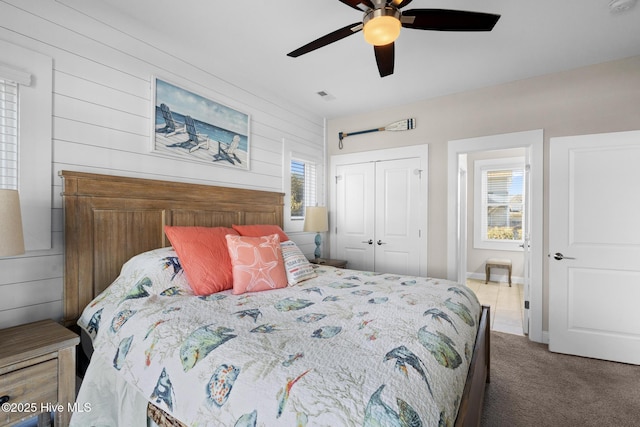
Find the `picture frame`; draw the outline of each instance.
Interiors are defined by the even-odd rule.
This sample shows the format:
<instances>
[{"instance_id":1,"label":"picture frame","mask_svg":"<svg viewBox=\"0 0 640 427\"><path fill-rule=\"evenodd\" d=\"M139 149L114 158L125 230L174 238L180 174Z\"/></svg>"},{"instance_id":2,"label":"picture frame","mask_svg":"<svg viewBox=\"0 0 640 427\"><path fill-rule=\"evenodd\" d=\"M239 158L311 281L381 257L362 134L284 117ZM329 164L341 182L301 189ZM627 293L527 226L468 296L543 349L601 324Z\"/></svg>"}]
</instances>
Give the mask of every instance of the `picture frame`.
<instances>
[{"instance_id":1,"label":"picture frame","mask_svg":"<svg viewBox=\"0 0 640 427\"><path fill-rule=\"evenodd\" d=\"M243 170L250 170L250 119L249 115L159 77L153 75L151 153L183 160L201 162Z\"/></svg>"}]
</instances>

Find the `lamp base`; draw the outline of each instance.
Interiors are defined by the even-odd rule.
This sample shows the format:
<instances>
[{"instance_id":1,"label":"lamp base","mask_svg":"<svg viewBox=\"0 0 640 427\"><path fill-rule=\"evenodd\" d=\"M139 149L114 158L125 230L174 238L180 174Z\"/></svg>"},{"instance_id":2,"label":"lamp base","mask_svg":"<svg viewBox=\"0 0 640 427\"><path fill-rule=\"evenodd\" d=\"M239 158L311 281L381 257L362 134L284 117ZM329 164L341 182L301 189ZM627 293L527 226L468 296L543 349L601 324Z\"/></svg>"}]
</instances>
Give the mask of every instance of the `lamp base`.
<instances>
[{"instance_id":1,"label":"lamp base","mask_svg":"<svg viewBox=\"0 0 640 427\"><path fill-rule=\"evenodd\" d=\"M316 259L320 259L321 255L321 241L322 239L320 233L318 232L315 237L315 243L316 247L314 253L314 255Z\"/></svg>"}]
</instances>

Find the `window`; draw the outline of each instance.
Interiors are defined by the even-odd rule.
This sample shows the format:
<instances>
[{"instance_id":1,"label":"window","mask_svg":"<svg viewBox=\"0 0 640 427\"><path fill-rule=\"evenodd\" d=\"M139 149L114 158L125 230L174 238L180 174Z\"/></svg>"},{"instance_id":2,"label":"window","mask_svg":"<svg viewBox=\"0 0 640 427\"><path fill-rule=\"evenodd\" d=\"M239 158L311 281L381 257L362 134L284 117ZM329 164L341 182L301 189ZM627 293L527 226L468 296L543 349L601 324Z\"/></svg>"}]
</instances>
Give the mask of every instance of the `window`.
<instances>
[{"instance_id":1,"label":"window","mask_svg":"<svg viewBox=\"0 0 640 427\"><path fill-rule=\"evenodd\" d=\"M290 216L291 220L303 220L305 215L305 206L316 206L316 180L316 164L311 162L292 158L290 164L291 189L290 196Z\"/></svg>"},{"instance_id":2,"label":"window","mask_svg":"<svg viewBox=\"0 0 640 427\"><path fill-rule=\"evenodd\" d=\"M0 188L7 189L18 189L18 83L4 78L0 74Z\"/></svg>"},{"instance_id":3,"label":"window","mask_svg":"<svg viewBox=\"0 0 640 427\"><path fill-rule=\"evenodd\" d=\"M285 138L283 142L282 163L282 190L285 195L283 211L283 228L288 233L303 232L305 211L306 206L324 205L324 183L324 171L323 167L324 157L323 146L311 144L301 140Z\"/></svg>"},{"instance_id":4,"label":"window","mask_svg":"<svg viewBox=\"0 0 640 427\"><path fill-rule=\"evenodd\" d=\"M0 64L0 79L3 93L0 108L0 185L19 190L26 251L51 249L52 239L51 225L52 221L51 205L52 201L51 161L52 145L52 93L53 63L52 58L37 52L0 40L1 59Z\"/></svg>"},{"instance_id":5,"label":"window","mask_svg":"<svg viewBox=\"0 0 640 427\"><path fill-rule=\"evenodd\" d=\"M474 213L475 220L474 235L474 247L486 249L511 250L520 250L519 246L523 241L524 191L524 158L481 160L474 162L475 176L474 190L475 194Z\"/></svg>"}]
</instances>

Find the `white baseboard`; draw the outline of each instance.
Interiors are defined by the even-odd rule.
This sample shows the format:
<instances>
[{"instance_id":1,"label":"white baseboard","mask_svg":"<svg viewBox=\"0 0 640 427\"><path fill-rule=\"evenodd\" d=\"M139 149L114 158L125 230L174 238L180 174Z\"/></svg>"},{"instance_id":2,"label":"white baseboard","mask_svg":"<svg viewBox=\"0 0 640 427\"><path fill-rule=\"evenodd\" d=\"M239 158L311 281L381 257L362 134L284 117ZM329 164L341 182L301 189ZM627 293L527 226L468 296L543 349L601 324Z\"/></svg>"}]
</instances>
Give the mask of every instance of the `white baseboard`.
<instances>
[{"instance_id":1,"label":"white baseboard","mask_svg":"<svg viewBox=\"0 0 640 427\"><path fill-rule=\"evenodd\" d=\"M490 281L495 282L508 282L508 274L500 274L490 273ZM481 273L473 273L467 272L467 278L484 281L486 278L485 274ZM512 276L512 283L519 284L524 284L524 277Z\"/></svg>"}]
</instances>

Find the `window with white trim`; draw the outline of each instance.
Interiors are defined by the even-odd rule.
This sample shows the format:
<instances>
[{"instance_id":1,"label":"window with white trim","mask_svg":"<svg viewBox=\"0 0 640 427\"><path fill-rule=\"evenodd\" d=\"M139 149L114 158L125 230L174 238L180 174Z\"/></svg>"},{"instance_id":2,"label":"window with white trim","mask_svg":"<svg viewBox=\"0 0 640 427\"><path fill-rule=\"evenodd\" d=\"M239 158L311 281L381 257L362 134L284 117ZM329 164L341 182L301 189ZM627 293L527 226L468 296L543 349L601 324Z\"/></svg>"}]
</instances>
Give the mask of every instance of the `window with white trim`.
<instances>
[{"instance_id":1,"label":"window with white trim","mask_svg":"<svg viewBox=\"0 0 640 427\"><path fill-rule=\"evenodd\" d=\"M52 58L38 52L0 40L0 76L4 92L0 115L2 123L0 130L0 185L6 188L14 188L19 191L22 217L26 251L45 250L52 248L52 213L51 209L52 197L51 167L52 163L52 126L53 62Z\"/></svg>"},{"instance_id":2,"label":"window with white trim","mask_svg":"<svg viewBox=\"0 0 640 427\"><path fill-rule=\"evenodd\" d=\"M323 152L321 147L312 147L300 140L283 138L282 167L282 190L284 194L283 225L284 231L294 233L303 232L305 210L306 206L315 206L324 204L323 192L324 188Z\"/></svg>"},{"instance_id":3,"label":"window with white trim","mask_svg":"<svg viewBox=\"0 0 640 427\"><path fill-rule=\"evenodd\" d=\"M312 162L292 157L290 164L290 178L291 182L290 203L290 220L304 220L306 206L316 206L317 198L317 185L316 164Z\"/></svg>"},{"instance_id":4,"label":"window with white trim","mask_svg":"<svg viewBox=\"0 0 640 427\"><path fill-rule=\"evenodd\" d=\"M520 246L523 242L524 199L525 195L524 176L524 157L480 160L474 161L474 247L481 249L514 250L521 250Z\"/></svg>"}]
</instances>

